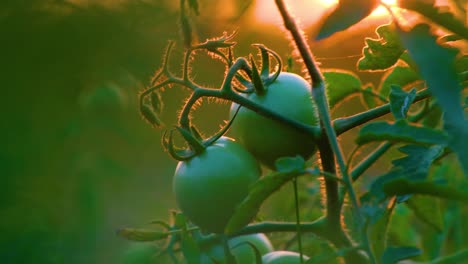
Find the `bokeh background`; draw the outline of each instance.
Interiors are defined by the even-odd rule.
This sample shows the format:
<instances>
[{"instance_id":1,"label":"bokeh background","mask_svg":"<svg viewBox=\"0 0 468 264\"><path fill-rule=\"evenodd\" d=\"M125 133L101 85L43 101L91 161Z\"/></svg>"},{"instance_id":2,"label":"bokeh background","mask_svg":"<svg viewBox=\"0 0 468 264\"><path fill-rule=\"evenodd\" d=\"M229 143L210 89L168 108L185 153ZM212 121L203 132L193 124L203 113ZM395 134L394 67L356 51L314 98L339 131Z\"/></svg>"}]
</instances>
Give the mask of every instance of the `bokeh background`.
<instances>
[{"instance_id":1,"label":"bokeh background","mask_svg":"<svg viewBox=\"0 0 468 264\"><path fill-rule=\"evenodd\" d=\"M137 95L148 83L155 70L159 67L164 49L169 39L181 42L178 26L178 1L160 0L119 1L65 0L3 0L0 9L0 135L0 263L119 263L128 242L116 235L115 231L124 225L137 227L155 219L168 220L170 208L176 208L171 188L171 180L176 163L163 150L160 143L161 134L176 122L177 112L188 93L178 87L168 90L163 94L165 109L161 118L166 125L163 129L154 129L141 118L138 111ZM286 32L281 28L276 9L271 1L211 0L200 0L200 16L192 16L195 34L200 41L238 30L236 56L258 53L250 44L262 43L278 52L285 60L294 53ZM335 67L353 69L362 48L364 36L376 37L373 31L382 20L373 17L346 32L337 34L333 39L311 44L323 68ZM193 121L207 134L215 132L227 117L228 104L207 103L197 110ZM201 53L193 64L193 75L197 81L211 87L218 87L222 80L225 67ZM296 1L291 10L297 11L306 33L313 33L314 22L326 8L325 1ZM178 71L183 48L178 43L171 63L174 73ZM363 107L357 102L337 111L335 115L357 112ZM359 73L364 82L378 83L380 74ZM275 208L291 207L288 200L278 199ZM352 144L352 136L341 140L347 150ZM293 70L300 73L301 66L295 62ZM278 213L276 219L288 218ZM299 7L306 2L309 9Z\"/></svg>"}]
</instances>

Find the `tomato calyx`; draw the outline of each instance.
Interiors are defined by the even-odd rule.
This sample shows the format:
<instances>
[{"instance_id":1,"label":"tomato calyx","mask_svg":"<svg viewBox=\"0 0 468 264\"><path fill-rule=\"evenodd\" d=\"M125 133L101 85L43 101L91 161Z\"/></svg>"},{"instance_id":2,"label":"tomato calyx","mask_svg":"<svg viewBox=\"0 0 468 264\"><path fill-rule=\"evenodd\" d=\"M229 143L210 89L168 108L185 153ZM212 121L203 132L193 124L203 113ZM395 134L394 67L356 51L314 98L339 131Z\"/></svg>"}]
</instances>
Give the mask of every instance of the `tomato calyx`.
<instances>
[{"instance_id":1,"label":"tomato calyx","mask_svg":"<svg viewBox=\"0 0 468 264\"><path fill-rule=\"evenodd\" d=\"M236 92L249 94L254 92L259 95L264 94L268 86L275 81L281 72L282 66L282 61L280 57L277 53L261 44L253 44L251 45L259 49L261 57L261 66L260 71L258 68L254 60L252 55L249 56L251 67L245 71L251 81L248 80L243 76L239 74L236 74L236 80L243 86L242 88L235 86L233 88ZM276 60L277 64L276 71L272 74L270 74L270 55Z\"/></svg>"}]
</instances>

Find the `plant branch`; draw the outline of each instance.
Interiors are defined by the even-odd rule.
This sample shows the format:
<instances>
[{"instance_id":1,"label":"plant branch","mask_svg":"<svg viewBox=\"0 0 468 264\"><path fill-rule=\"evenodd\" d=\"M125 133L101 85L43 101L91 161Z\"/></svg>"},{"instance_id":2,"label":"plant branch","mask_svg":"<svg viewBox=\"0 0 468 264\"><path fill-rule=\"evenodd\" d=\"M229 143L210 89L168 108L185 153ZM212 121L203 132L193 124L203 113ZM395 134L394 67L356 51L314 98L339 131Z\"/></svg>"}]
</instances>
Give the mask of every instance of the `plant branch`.
<instances>
[{"instance_id":1,"label":"plant branch","mask_svg":"<svg viewBox=\"0 0 468 264\"><path fill-rule=\"evenodd\" d=\"M387 104L377 107L355 115L350 117L338 118L333 121L333 125L337 135L339 135L357 126L367 123L367 122L387 114L391 112L390 105L388 102ZM416 102L430 97L430 93L426 88L417 94L414 102Z\"/></svg>"}]
</instances>

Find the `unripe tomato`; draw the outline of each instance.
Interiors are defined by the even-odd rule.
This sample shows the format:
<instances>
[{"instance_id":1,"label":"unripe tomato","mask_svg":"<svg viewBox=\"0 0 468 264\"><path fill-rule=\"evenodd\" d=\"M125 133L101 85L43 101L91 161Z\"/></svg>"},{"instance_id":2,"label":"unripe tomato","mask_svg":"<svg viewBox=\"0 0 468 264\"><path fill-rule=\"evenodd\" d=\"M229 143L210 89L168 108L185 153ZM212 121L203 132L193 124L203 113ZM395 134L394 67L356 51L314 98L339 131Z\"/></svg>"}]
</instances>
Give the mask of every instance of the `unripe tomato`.
<instances>
[{"instance_id":1,"label":"unripe tomato","mask_svg":"<svg viewBox=\"0 0 468 264\"><path fill-rule=\"evenodd\" d=\"M248 194L249 186L257 180L261 175L261 171L257 160L241 145L230 138L222 137L213 144L207 147L204 152L186 161L182 161L178 163L173 181L173 188L178 206L187 217L191 221L205 231L216 233L222 233L227 223L233 214L236 207Z\"/></svg>"},{"instance_id":2,"label":"unripe tomato","mask_svg":"<svg viewBox=\"0 0 468 264\"><path fill-rule=\"evenodd\" d=\"M300 254L296 252L286 251L276 251L268 253L262 257L262 263L265 264L300 264ZM304 255L303 257L304 261L308 260L310 258Z\"/></svg>"},{"instance_id":3,"label":"unripe tomato","mask_svg":"<svg viewBox=\"0 0 468 264\"><path fill-rule=\"evenodd\" d=\"M231 129L233 137L237 139L261 162L271 168L274 168L275 159L286 156L295 156L300 155L306 159L310 158L315 151L316 145L313 139L308 135L275 120L269 119L246 108L242 107L239 111ZM315 104L312 98L311 89L309 83L300 76L292 73L281 72L276 80L266 87L265 93L261 94L252 93L244 95L249 99L289 118L313 126L317 126L319 122ZM239 106L235 103L233 103L230 110L231 118Z\"/></svg>"},{"instance_id":4,"label":"unripe tomato","mask_svg":"<svg viewBox=\"0 0 468 264\"><path fill-rule=\"evenodd\" d=\"M250 235L246 235L240 236L230 239L228 243L231 250L232 255L236 258L236 263L251 264L255 264L256 257L254 249L247 242L249 242L255 246L258 250L261 256L273 251L273 247L270 241L266 235L262 234L252 234ZM226 263L225 258L223 246L218 244L209 249L209 251L202 255L201 260L201 264L214 264L213 260L220 264Z\"/></svg>"}]
</instances>

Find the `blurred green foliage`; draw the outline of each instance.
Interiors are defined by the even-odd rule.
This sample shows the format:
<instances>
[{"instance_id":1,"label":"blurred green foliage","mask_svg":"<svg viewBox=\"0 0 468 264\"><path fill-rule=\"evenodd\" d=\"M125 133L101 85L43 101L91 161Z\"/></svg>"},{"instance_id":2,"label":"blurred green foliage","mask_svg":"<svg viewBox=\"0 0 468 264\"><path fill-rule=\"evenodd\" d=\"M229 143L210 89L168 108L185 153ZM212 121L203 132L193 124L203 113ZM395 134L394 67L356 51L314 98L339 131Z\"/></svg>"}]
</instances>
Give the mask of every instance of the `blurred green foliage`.
<instances>
[{"instance_id":1,"label":"blurred green foliage","mask_svg":"<svg viewBox=\"0 0 468 264\"><path fill-rule=\"evenodd\" d=\"M130 243L116 236L115 231L122 226L140 226L153 219L168 219L168 209L175 207L171 184L175 163L162 149L160 142L162 130L154 130L139 116L137 104L138 91L147 85L153 72L159 65L168 39L179 39L177 1L141 0L135 1L94 1L37 0L3 0L0 9L0 82L1 87L0 136L0 218L0 263L122 263L122 253ZM262 43L277 51L285 60L292 52L288 40L276 26L254 23L244 1L233 0L234 6L239 13L227 18L219 16L215 9L220 7L209 1L200 1L200 15L194 19L199 40L221 35L223 31L238 30L236 55L245 55L255 50L249 44ZM315 51L318 58L341 58L321 61L324 68L337 67L354 71L358 55L363 45L363 36L373 35L374 24L350 36L356 41L347 41L346 47L342 46L343 38L318 44ZM291 190L289 185L268 200L260 217L276 220L294 220ZM194 119L203 132L214 132L228 115L228 105L206 104L195 112ZM210 86L216 86L222 81L224 70L220 64L201 54L192 65L195 79ZM396 224L390 235L394 241L418 243L415 229L410 228L412 216L404 206L399 206L393 219ZM310 220L320 215L320 182L305 182L299 197L304 206L303 218ZM186 94L176 88L163 93L166 108L162 117L168 128L175 123L177 112ZM313 236L305 243L310 245L308 255L331 250L329 245ZM351 107L338 107L332 115L354 114L363 108L359 103L351 100ZM454 210L444 215L446 221L456 222L466 210L450 204ZM274 234L271 238L277 247L285 246L295 249L283 234ZM446 230L454 238L453 247L457 248L464 243L463 233ZM378 84L379 74L360 73L362 81ZM345 151L352 146L351 136L343 135L342 141ZM386 168L378 164L368 174L375 175ZM175 54L176 59L183 54L179 43ZM175 70L180 63L174 59L171 64ZM432 241L436 241L438 234L432 230ZM299 64L294 64L293 71L300 72ZM432 257L442 250L436 245L431 245L437 248Z\"/></svg>"}]
</instances>

